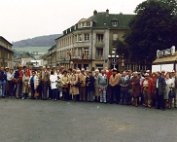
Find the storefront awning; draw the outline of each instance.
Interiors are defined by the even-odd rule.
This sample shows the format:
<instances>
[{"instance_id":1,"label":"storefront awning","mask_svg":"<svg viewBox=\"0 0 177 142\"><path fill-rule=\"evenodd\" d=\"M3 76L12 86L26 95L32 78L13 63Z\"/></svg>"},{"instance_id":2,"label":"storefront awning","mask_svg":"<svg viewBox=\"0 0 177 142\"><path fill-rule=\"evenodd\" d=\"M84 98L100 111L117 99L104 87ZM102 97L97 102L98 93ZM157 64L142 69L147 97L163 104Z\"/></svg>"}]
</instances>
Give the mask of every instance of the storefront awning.
<instances>
[{"instance_id":1,"label":"storefront awning","mask_svg":"<svg viewBox=\"0 0 177 142\"><path fill-rule=\"evenodd\" d=\"M175 52L175 54L170 56L166 56L158 58L153 61L153 64L160 64L169 63L173 63L177 61L177 52Z\"/></svg>"}]
</instances>

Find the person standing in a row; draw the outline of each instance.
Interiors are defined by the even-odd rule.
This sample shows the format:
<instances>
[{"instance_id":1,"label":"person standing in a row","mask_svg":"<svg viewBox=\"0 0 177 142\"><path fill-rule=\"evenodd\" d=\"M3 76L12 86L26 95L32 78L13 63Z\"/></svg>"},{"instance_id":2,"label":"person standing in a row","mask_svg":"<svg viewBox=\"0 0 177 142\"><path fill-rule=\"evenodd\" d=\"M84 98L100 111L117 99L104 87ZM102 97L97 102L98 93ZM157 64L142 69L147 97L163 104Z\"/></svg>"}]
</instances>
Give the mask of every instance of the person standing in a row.
<instances>
[{"instance_id":1,"label":"person standing in a row","mask_svg":"<svg viewBox=\"0 0 177 142\"><path fill-rule=\"evenodd\" d=\"M1 67L0 70L0 96L4 98L5 96L5 90L7 78L6 71L5 73L4 67Z\"/></svg>"},{"instance_id":2,"label":"person standing in a row","mask_svg":"<svg viewBox=\"0 0 177 142\"><path fill-rule=\"evenodd\" d=\"M32 71L32 76L30 78L30 85L31 95L31 99L35 99L36 98L35 93L37 92L38 80L36 73L36 71Z\"/></svg>"},{"instance_id":3,"label":"person standing in a row","mask_svg":"<svg viewBox=\"0 0 177 142\"><path fill-rule=\"evenodd\" d=\"M132 105L137 106L138 106L139 99L140 95L141 86L140 85L140 77L139 79L138 74L139 73L135 72L134 71L133 76L130 81L131 86L132 90L132 94L133 100Z\"/></svg>"},{"instance_id":4,"label":"person standing in a row","mask_svg":"<svg viewBox=\"0 0 177 142\"><path fill-rule=\"evenodd\" d=\"M76 74L76 70L73 70L71 74L70 78L69 82L70 80L70 93L72 97L73 100L75 101L79 101L79 85L78 87L79 81L78 74Z\"/></svg>"},{"instance_id":5,"label":"person standing in a row","mask_svg":"<svg viewBox=\"0 0 177 142\"><path fill-rule=\"evenodd\" d=\"M156 97L157 95L157 108L160 109L165 109L164 94L165 96L166 82L164 76L161 72L158 72L157 75L156 86L157 92Z\"/></svg>"},{"instance_id":6,"label":"person standing in a row","mask_svg":"<svg viewBox=\"0 0 177 142\"><path fill-rule=\"evenodd\" d=\"M58 100L58 94L59 96L57 86L57 81L58 79L57 74L55 74L53 70L51 72L50 79L51 93L51 99L56 100Z\"/></svg>"},{"instance_id":7,"label":"person standing in a row","mask_svg":"<svg viewBox=\"0 0 177 142\"><path fill-rule=\"evenodd\" d=\"M6 88L6 96L12 97L13 95L13 86L14 88L13 81L13 69L9 69L7 66L6 68L7 81Z\"/></svg>"},{"instance_id":8,"label":"person standing in a row","mask_svg":"<svg viewBox=\"0 0 177 142\"><path fill-rule=\"evenodd\" d=\"M88 73L86 79L86 87L87 101L92 102L94 99L94 93L95 87L94 86L95 82L94 84L95 80L92 74L92 71L88 71Z\"/></svg>"},{"instance_id":9,"label":"person standing in a row","mask_svg":"<svg viewBox=\"0 0 177 142\"><path fill-rule=\"evenodd\" d=\"M98 85L100 96L99 94L100 98L100 102L103 103L101 102L106 103L107 102L106 98L107 94L106 91L107 93L108 80L107 76L104 70L101 70L101 74L99 75L98 76Z\"/></svg>"},{"instance_id":10,"label":"person standing in a row","mask_svg":"<svg viewBox=\"0 0 177 142\"><path fill-rule=\"evenodd\" d=\"M22 79L22 99L27 99L27 98L29 94L29 82L30 76L29 78L28 73L29 72L25 71L23 76Z\"/></svg>"},{"instance_id":11,"label":"person standing in a row","mask_svg":"<svg viewBox=\"0 0 177 142\"><path fill-rule=\"evenodd\" d=\"M124 104L128 105L129 103L129 93L128 95L129 87L130 80L129 76L128 76L126 71L124 71L120 79L121 93L121 104L123 104L124 106Z\"/></svg>"},{"instance_id":12,"label":"person standing in a row","mask_svg":"<svg viewBox=\"0 0 177 142\"><path fill-rule=\"evenodd\" d=\"M79 89L80 95L80 101L86 101L86 78L85 71L86 70L82 69L78 76L79 77L80 87L80 91Z\"/></svg>"},{"instance_id":13,"label":"person standing in a row","mask_svg":"<svg viewBox=\"0 0 177 142\"><path fill-rule=\"evenodd\" d=\"M112 74L110 77L109 82L109 90L110 88L109 93L110 93L109 96L109 101L110 103L114 103L114 102L118 104L120 103L120 85L119 84L121 75L118 73L117 74L117 69L113 69Z\"/></svg>"}]
</instances>

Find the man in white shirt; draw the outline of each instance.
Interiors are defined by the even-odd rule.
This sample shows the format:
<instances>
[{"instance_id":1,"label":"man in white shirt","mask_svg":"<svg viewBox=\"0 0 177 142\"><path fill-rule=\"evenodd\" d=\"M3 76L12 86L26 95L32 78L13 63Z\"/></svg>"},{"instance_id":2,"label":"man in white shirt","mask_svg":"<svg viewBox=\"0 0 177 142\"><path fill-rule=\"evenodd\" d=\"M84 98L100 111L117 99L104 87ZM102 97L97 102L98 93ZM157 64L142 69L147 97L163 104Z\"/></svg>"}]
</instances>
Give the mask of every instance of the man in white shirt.
<instances>
[{"instance_id":1,"label":"man in white shirt","mask_svg":"<svg viewBox=\"0 0 177 142\"><path fill-rule=\"evenodd\" d=\"M55 74L53 70L51 71L50 80L51 94L51 99L58 100L58 93L57 82L58 78L56 72Z\"/></svg>"}]
</instances>

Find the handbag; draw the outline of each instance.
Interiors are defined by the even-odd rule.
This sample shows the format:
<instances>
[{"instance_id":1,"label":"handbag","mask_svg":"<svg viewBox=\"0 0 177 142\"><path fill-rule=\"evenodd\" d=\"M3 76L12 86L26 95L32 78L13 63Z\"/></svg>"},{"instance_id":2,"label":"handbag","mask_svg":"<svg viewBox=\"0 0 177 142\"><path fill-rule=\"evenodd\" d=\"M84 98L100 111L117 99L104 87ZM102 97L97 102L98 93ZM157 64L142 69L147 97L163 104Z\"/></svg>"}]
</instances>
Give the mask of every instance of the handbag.
<instances>
[{"instance_id":1,"label":"handbag","mask_svg":"<svg viewBox=\"0 0 177 142\"><path fill-rule=\"evenodd\" d=\"M40 96L38 95L40 94L36 91L34 95L36 97Z\"/></svg>"}]
</instances>

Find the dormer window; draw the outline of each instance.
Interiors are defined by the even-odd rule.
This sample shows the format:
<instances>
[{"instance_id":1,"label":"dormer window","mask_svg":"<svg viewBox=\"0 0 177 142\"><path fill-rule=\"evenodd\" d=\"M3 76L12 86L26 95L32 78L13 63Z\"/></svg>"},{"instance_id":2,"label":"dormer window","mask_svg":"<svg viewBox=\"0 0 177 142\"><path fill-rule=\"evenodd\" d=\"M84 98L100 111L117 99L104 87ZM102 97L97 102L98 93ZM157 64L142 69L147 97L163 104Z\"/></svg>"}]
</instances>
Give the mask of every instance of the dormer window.
<instances>
[{"instance_id":1,"label":"dormer window","mask_svg":"<svg viewBox=\"0 0 177 142\"><path fill-rule=\"evenodd\" d=\"M86 27L90 27L90 22L86 22Z\"/></svg>"},{"instance_id":2,"label":"dormer window","mask_svg":"<svg viewBox=\"0 0 177 142\"><path fill-rule=\"evenodd\" d=\"M78 28L82 28L83 24L82 26L82 23L79 23L78 26Z\"/></svg>"},{"instance_id":3,"label":"dormer window","mask_svg":"<svg viewBox=\"0 0 177 142\"><path fill-rule=\"evenodd\" d=\"M117 20L113 20L112 23L113 28L114 27L118 27L118 21Z\"/></svg>"}]
</instances>

